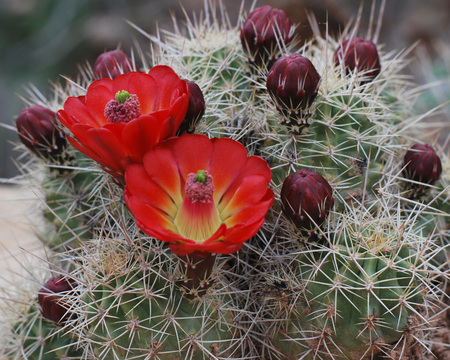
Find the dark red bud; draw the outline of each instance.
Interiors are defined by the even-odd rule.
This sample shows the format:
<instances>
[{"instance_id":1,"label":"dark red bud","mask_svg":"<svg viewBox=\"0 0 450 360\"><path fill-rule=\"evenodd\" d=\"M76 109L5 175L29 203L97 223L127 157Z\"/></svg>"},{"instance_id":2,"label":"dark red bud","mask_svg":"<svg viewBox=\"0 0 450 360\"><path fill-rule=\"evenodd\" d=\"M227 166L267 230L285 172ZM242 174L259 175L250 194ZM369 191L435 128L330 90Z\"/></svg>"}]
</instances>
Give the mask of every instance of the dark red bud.
<instances>
[{"instance_id":1,"label":"dark red bud","mask_svg":"<svg viewBox=\"0 0 450 360\"><path fill-rule=\"evenodd\" d=\"M187 85L188 83L190 93L189 96L189 102L187 111L184 119L181 125L178 132L179 134L186 133L192 133L204 114L205 110L205 102L203 94L199 86L195 82L186 80Z\"/></svg>"},{"instance_id":2,"label":"dark red bud","mask_svg":"<svg viewBox=\"0 0 450 360\"><path fill-rule=\"evenodd\" d=\"M240 37L244 51L248 54L250 63L259 65L267 63L269 60L273 60L277 57L278 51L279 44L288 44L290 40L291 24L286 14L283 10L275 9L270 6L266 5L253 10L242 25Z\"/></svg>"},{"instance_id":3,"label":"dark red bud","mask_svg":"<svg viewBox=\"0 0 450 360\"><path fill-rule=\"evenodd\" d=\"M32 105L31 107L23 109L22 111L16 120L17 131L20 139L25 146L36 154L46 159L53 157L61 153L66 144L65 134L58 127L58 122L55 113L49 109L39 105Z\"/></svg>"},{"instance_id":4,"label":"dark red bud","mask_svg":"<svg viewBox=\"0 0 450 360\"><path fill-rule=\"evenodd\" d=\"M277 60L270 70L267 77L267 89L274 102L282 113L286 115L297 113L311 105L317 95L320 77L310 60L298 54L293 54L288 56L284 56Z\"/></svg>"},{"instance_id":5,"label":"dark red bud","mask_svg":"<svg viewBox=\"0 0 450 360\"><path fill-rule=\"evenodd\" d=\"M298 228L310 230L315 228L315 224L320 225L325 219L334 203L334 199L332 195L332 189L328 182L319 174L308 169L304 168L297 172L288 176L283 183L281 193L282 211L289 219L293 221Z\"/></svg>"},{"instance_id":6,"label":"dark red bud","mask_svg":"<svg viewBox=\"0 0 450 360\"><path fill-rule=\"evenodd\" d=\"M343 63L347 70L352 71L356 70L359 72L364 72L364 75L370 79L374 78L379 74L381 69L379 55L375 44L371 41L356 37L357 38L346 39L335 52L334 59L336 65Z\"/></svg>"},{"instance_id":7,"label":"dark red bud","mask_svg":"<svg viewBox=\"0 0 450 360\"><path fill-rule=\"evenodd\" d=\"M139 70L130 58L123 52L119 50L112 50L104 53L97 57L94 67L93 71L95 79L109 78L113 79L122 74L127 73L133 71L139 71Z\"/></svg>"},{"instance_id":8,"label":"dark red bud","mask_svg":"<svg viewBox=\"0 0 450 360\"><path fill-rule=\"evenodd\" d=\"M49 279L42 289L39 292L38 299L40 306L42 315L46 318L53 321L56 325L61 325L69 319L70 315L67 311L67 305L61 300L62 294L73 290L74 284L74 280L67 279L62 276L58 276Z\"/></svg>"},{"instance_id":9,"label":"dark red bud","mask_svg":"<svg viewBox=\"0 0 450 360\"><path fill-rule=\"evenodd\" d=\"M442 171L442 167L440 159L431 146L424 144L414 144L407 152L404 158L404 172L406 177L412 180L432 185L439 178Z\"/></svg>"}]
</instances>

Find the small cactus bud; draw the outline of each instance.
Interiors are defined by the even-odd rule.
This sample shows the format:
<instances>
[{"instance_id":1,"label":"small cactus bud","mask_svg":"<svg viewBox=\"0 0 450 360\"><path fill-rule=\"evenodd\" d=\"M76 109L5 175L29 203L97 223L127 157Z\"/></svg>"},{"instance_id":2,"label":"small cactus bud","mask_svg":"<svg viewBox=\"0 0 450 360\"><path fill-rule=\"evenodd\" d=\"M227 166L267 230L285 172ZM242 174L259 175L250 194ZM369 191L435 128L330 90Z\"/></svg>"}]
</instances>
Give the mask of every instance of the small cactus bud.
<instances>
[{"instance_id":1,"label":"small cactus bud","mask_svg":"<svg viewBox=\"0 0 450 360\"><path fill-rule=\"evenodd\" d=\"M404 158L404 173L407 178L416 181L432 185L439 178L442 171L442 167L440 159L431 146L424 144L414 144L407 152Z\"/></svg>"},{"instance_id":2,"label":"small cactus bud","mask_svg":"<svg viewBox=\"0 0 450 360\"><path fill-rule=\"evenodd\" d=\"M203 94L199 86L195 82L186 80L187 85L188 84L190 92L189 97L189 103L187 111L184 119L178 131L178 134L189 133L193 133L197 124L198 124L202 117L205 111L205 102Z\"/></svg>"},{"instance_id":3,"label":"small cactus bud","mask_svg":"<svg viewBox=\"0 0 450 360\"><path fill-rule=\"evenodd\" d=\"M332 194L332 189L328 182L319 174L308 169L304 168L297 172L288 176L283 183L281 193L282 212L300 229L310 230L314 228L314 224L319 225L323 222L334 202Z\"/></svg>"},{"instance_id":4,"label":"small cactus bud","mask_svg":"<svg viewBox=\"0 0 450 360\"><path fill-rule=\"evenodd\" d=\"M379 74L381 69L379 55L375 44L371 41L356 37L357 38L346 39L336 51L334 57L334 61L336 65L343 63L347 71L354 71L355 69L359 72L364 72L364 76L371 80Z\"/></svg>"},{"instance_id":5,"label":"small cactus bud","mask_svg":"<svg viewBox=\"0 0 450 360\"><path fill-rule=\"evenodd\" d=\"M268 74L267 79L267 89L277 108L285 118L284 121L288 124L293 120L301 125L306 125L307 117L304 112L312 103L317 96L320 77L310 60L298 54L291 55L282 57L275 62Z\"/></svg>"},{"instance_id":6,"label":"small cactus bud","mask_svg":"<svg viewBox=\"0 0 450 360\"><path fill-rule=\"evenodd\" d=\"M38 299L42 316L53 321L56 325L60 325L69 319L69 315L67 311L67 307L61 299L61 294L73 290L74 282L61 276L50 278L44 286L39 292Z\"/></svg>"},{"instance_id":7,"label":"small cactus bud","mask_svg":"<svg viewBox=\"0 0 450 360\"><path fill-rule=\"evenodd\" d=\"M119 50L112 50L104 53L97 57L95 63L93 72L95 79L109 78L114 79L121 74L130 72L134 70L134 69L138 70L132 60L123 52Z\"/></svg>"},{"instance_id":8,"label":"small cactus bud","mask_svg":"<svg viewBox=\"0 0 450 360\"><path fill-rule=\"evenodd\" d=\"M19 137L22 142L26 147L39 156L45 159L52 158L61 153L66 144L66 138L64 132L58 129L58 124L55 113L51 110L40 105L31 105L33 106L23 109L22 111L16 120L16 124Z\"/></svg>"},{"instance_id":9,"label":"small cactus bud","mask_svg":"<svg viewBox=\"0 0 450 360\"><path fill-rule=\"evenodd\" d=\"M266 64L268 69L270 67L268 63L275 60L277 56L279 44L289 44L291 33L291 24L286 14L283 10L275 9L270 6L266 5L253 10L242 25L240 36L242 45L244 50L248 55L249 64L261 65Z\"/></svg>"}]
</instances>

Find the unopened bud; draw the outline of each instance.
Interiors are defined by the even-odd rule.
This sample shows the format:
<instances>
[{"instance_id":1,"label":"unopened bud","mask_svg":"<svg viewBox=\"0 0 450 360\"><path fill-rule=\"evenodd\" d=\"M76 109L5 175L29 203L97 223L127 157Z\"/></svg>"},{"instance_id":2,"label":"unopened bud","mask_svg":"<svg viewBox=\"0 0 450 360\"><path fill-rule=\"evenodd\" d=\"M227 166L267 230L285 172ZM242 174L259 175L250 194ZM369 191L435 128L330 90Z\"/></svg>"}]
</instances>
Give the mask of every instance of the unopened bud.
<instances>
[{"instance_id":1,"label":"unopened bud","mask_svg":"<svg viewBox=\"0 0 450 360\"><path fill-rule=\"evenodd\" d=\"M286 14L283 10L275 9L270 6L266 5L253 10L242 25L240 37L243 48L247 54L250 64L261 65L265 64L269 68L268 62L276 60L279 53L279 47L284 44L288 44L291 39L291 24Z\"/></svg>"},{"instance_id":2,"label":"unopened bud","mask_svg":"<svg viewBox=\"0 0 450 360\"><path fill-rule=\"evenodd\" d=\"M356 70L359 72L364 72L364 76L371 80L379 74L381 69L379 55L375 44L371 41L356 37L357 38L346 39L335 52L334 59L336 65L343 64L347 70L352 71Z\"/></svg>"},{"instance_id":3,"label":"unopened bud","mask_svg":"<svg viewBox=\"0 0 450 360\"><path fill-rule=\"evenodd\" d=\"M282 187L281 194L282 212L300 229L310 230L315 228L315 225L320 225L325 219L334 203L334 199L332 195L332 189L328 182L318 173L305 168L297 172L288 176L284 181Z\"/></svg>"},{"instance_id":4,"label":"unopened bud","mask_svg":"<svg viewBox=\"0 0 450 360\"><path fill-rule=\"evenodd\" d=\"M139 71L136 66L130 58L123 52L119 50L112 50L104 53L97 57L94 67L93 71L95 79L109 78L113 79L121 74L130 72L134 70Z\"/></svg>"},{"instance_id":5,"label":"unopened bud","mask_svg":"<svg viewBox=\"0 0 450 360\"><path fill-rule=\"evenodd\" d=\"M39 156L45 159L53 158L62 152L65 147L67 141L64 132L59 129L55 113L51 110L40 105L33 105L22 110L16 121L16 124L19 137L21 141L26 147Z\"/></svg>"}]
</instances>

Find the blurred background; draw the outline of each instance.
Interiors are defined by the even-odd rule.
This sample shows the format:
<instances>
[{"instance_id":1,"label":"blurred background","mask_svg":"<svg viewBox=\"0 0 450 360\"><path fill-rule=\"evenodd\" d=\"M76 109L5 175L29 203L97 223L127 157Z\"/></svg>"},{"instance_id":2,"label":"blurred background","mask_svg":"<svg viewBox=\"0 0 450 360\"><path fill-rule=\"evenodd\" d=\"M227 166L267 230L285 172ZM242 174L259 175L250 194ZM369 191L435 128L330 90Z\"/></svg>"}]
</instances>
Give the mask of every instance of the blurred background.
<instances>
[{"instance_id":1,"label":"blurred background","mask_svg":"<svg viewBox=\"0 0 450 360\"><path fill-rule=\"evenodd\" d=\"M19 96L27 96L24 87L33 84L45 94L50 95L50 82L58 81L61 74L71 76L77 74L77 64L93 63L101 52L119 47L128 52L136 40L143 49L149 49L147 39L130 26L125 20L133 22L147 32L154 34L157 26L168 29L172 27L171 14L183 22L183 7L188 15L203 8L203 0L23 0L0 0L0 121L5 124L14 124L14 119L25 105ZM450 45L450 0L388 0L386 5L379 42L385 44L385 50L404 49L419 40L420 44L415 54L423 63L419 72L417 60L406 70L414 73L417 83L438 79L447 82L434 90L434 99L428 98L429 106L434 106L435 101L445 101L449 99ZM268 4L285 10L293 23L301 23L297 30L304 40L311 35L306 13L314 13L324 30L327 17L331 34L337 34L350 20L355 18L361 5L360 0L267 0L257 2L258 6ZM18 173L11 159L15 155L12 151L11 141L17 141L17 136L10 130L0 127L0 178L8 178ZM233 24L238 22L241 0L223 0ZM372 4L372 0L366 0L362 9L362 36L366 33ZM245 1L244 8L250 8L252 1ZM378 10L381 0L375 2Z\"/></svg>"}]
</instances>

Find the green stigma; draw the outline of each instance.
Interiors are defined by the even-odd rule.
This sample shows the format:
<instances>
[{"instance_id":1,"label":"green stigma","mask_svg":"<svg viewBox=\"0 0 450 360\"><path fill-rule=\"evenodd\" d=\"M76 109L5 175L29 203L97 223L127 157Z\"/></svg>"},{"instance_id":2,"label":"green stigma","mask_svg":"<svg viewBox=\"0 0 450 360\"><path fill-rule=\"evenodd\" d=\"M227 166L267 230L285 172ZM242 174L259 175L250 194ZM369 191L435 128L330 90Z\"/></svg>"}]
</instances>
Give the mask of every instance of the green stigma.
<instances>
[{"instance_id":1,"label":"green stigma","mask_svg":"<svg viewBox=\"0 0 450 360\"><path fill-rule=\"evenodd\" d=\"M204 184L205 183L207 178L205 170L198 170L198 171L195 177L194 181L196 182L200 182Z\"/></svg>"},{"instance_id":2,"label":"green stigma","mask_svg":"<svg viewBox=\"0 0 450 360\"><path fill-rule=\"evenodd\" d=\"M121 90L123 91L118 91L115 96L116 101L120 104L122 104L126 102L126 100L127 100L131 97L130 93L125 90Z\"/></svg>"}]
</instances>

